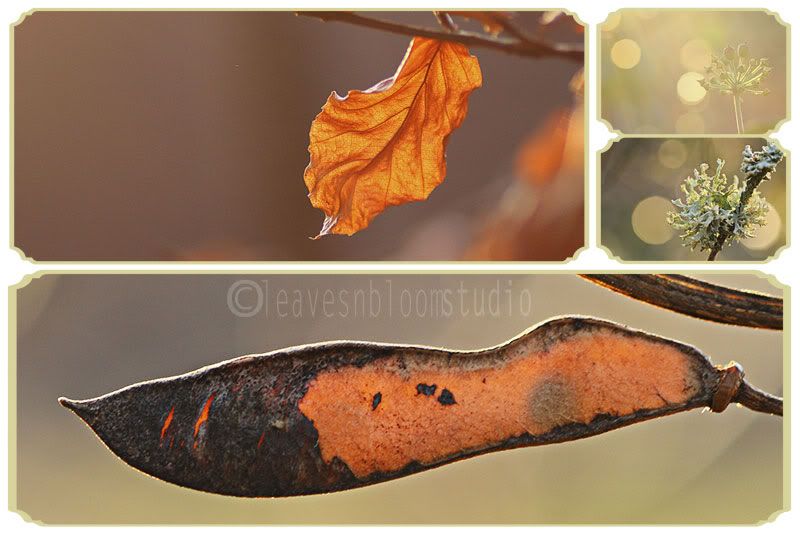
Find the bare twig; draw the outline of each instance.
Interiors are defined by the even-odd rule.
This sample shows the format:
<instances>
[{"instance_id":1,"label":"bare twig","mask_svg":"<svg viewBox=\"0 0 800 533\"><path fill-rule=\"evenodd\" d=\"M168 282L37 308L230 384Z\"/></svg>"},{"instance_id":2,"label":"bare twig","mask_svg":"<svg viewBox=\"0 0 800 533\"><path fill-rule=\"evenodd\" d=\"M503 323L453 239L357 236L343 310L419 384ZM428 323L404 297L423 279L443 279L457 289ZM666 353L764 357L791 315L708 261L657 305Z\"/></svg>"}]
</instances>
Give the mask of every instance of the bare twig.
<instances>
[{"instance_id":1,"label":"bare twig","mask_svg":"<svg viewBox=\"0 0 800 533\"><path fill-rule=\"evenodd\" d=\"M737 403L742 406L755 411L779 416L783 416L783 402L782 398L774 396L755 387L745 380L745 372L739 363L732 362L724 367L717 367L718 380L711 402L711 410L718 413L724 411L730 403Z\"/></svg>"},{"instance_id":2,"label":"bare twig","mask_svg":"<svg viewBox=\"0 0 800 533\"><path fill-rule=\"evenodd\" d=\"M440 25L444 29L448 32L457 32L459 31L458 27L455 23L450 15L445 11L434 11L433 13L437 21Z\"/></svg>"},{"instance_id":3,"label":"bare twig","mask_svg":"<svg viewBox=\"0 0 800 533\"><path fill-rule=\"evenodd\" d=\"M454 31L447 31L403 24L364 16L349 11L299 11L297 15L317 18L325 22L336 21L403 35L425 37L433 39L456 42L470 46L480 47L502 51L510 54L534 58L544 58L548 57L559 58L579 63L584 63L584 51L583 46L563 43L551 43L523 33L512 24L510 27L514 32L512 39L492 36L460 30Z\"/></svg>"},{"instance_id":4,"label":"bare twig","mask_svg":"<svg viewBox=\"0 0 800 533\"><path fill-rule=\"evenodd\" d=\"M733 400L735 402L754 411L781 416L783 416L783 399L772 395L761 390L751 385L746 381L744 381Z\"/></svg>"},{"instance_id":5,"label":"bare twig","mask_svg":"<svg viewBox=\"0 0 800 533\"><path fill-rule=\"evenodd\" d=\"M583 278L632 298L686 315L719 323L757 328L779 330L783 329L783 303L782 299L758 293L738 290L701 281L683 275L655 274L582 274Z\"/></svg>"}]
</instances>

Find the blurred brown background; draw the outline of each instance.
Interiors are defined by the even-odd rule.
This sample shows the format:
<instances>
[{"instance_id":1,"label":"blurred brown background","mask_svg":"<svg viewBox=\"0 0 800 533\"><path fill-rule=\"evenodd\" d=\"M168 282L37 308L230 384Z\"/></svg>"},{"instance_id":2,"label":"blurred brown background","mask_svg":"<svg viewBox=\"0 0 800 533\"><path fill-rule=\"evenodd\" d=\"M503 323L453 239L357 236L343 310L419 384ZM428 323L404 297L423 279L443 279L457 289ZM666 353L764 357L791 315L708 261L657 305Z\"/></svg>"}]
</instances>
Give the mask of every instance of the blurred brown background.
<instances>
[{"instance_id":1,"label":"blurred brown background","mask_svg":"<svg viewBox=\"0 0 800 533\"><path fill-rule=\"evenodd\" d=\"M139 381L181 373L234 356L323 340L352 339L425 344L470 350L500 343L538 322L562 314L585 314L615 321L695 345L719 364L740 361L755 386L782 395L784 355L782 333L719 325L686 317L636 302L568 274L544 274L523 276L451 275L85 275L44 275L17 292L17 429L17 506L32 519L46 523L545 523L754 523L766 520L783 507L783 427L789 421L733 407L720 414L692 411L636 425L580 441L490 454L387 483L335 494L282 499L245 499L213 495L174 486L134 471L108 451L84 424L56 402L57 397L90 398ZM383 296L379 311L369 316L314 317L307 305L297 317L266 316L277 290L369 290L370 285ZM405 290L414 295L463 288L467 291L467 316L436 314L433 307L404 317L399 295ZM236 317L227 306L228 289L241 278L270 286L264 309L251 318ZM701 276L712 282L779 295L782 291L756 275ZM499 286L502 312L478 316L481 298ZM522 312L519 303L531 297L531 312ZM244 305L257 302L242 295Z\"/></svg>"},{"instance_id":2,"label":"blurred brown background","mask_svg":"<svg viewBox=\"0 0 800 533\"><path fill-rule=\"evenodd\" d=\"M40 260L447 260L463 258L517 181L513 160L527 136L544 124L550 112L575 100L567 85L581 65L554 59L533 60L483 49L471 50L480 60L485 85L471 95L468 117L448 142L447 179L427 201L389 209L353 238L329 237L312 242L322 223L323 213L311 207L302 177L308 158L308 128L331 91L365 89L395 73L411 38L339 23L326 23L284 12L35 12L14 28L14 241L27 256ZM557 194L548 194L550 204L534 222L520 252L469 254L471 259L565 259L583 244L583 137L581 129L577 158ZM583 35L565 21L540 28L541 11L516 14L517 25L555 41L582 43ZM370 13L371 16L436 27L431 12L399 13ZM532 205L543 193L540 187L529 187L512 195L526 195ZM480 31L480 26L459 19L462 28Z\"/></svg>"},{"instance_id":3,"label":"blurred brown background","mask_svg":"<svg viewBox=\"0 0 800 533\"><path fill-rule=\"evenodd\" d=\"M745 95L743 99L744 133L762 134L774 129L778 122L788 117L787 92L790 77L787 44L787 28L774 15L763 10L722 9L622 9L611 14L599 28L601 43L601 116L623 133L662 134L737 134L732 97L714 90L706 92L695 80L703 74L713 55L719 56L725 47L746 43L753 58L768 58L772 71L761 87L769 89L769 95Z\"/></svg>"},{"instance_id":4,"label":"blurred brown background","mask_svg":"<svg viewBox=\"0 0 800 533\"><path fill-rule=\"evenodd\" d=\"M758 137L737 138L624 138L614 143L601 156L601 244L621 259L629 261L705 261L709 253L682 247L681 232L673 229L666 221L668 211L676 210L670 201L679 198L686 200L680 186L704 162L709 165L708 174L714 174L718 157L726 162L723 171L730 183L737 174L741 185L743 177L740 168L743 148L749 144L754 151L762 149L769 141ZM754 237L726 247L718 254L717 261L763 261L774 256L787 242L788 215L787 172L790 163L788 153L769 180L761 183L757 189L771 206L766 217L766 225L757 229Z\"/></svg>"}]
</instances>

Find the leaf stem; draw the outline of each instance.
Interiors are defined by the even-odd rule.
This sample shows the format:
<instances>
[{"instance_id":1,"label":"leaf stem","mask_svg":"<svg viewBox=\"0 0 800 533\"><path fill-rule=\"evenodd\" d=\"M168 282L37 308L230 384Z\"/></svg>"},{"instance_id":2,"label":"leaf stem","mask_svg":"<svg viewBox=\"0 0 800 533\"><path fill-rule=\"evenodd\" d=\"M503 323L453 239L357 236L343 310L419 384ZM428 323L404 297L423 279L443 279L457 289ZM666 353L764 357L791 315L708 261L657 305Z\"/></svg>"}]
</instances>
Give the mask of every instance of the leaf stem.
<instances>
[{"instance_id":1,"label":"leaf stem","mask_svg":"<svg viewBox=\"0 0 800 533\"><path fill-rule=\"evenodd\" d=\"M364 16L349 11L297 11L296 15L317 18L324 22L337 21L402 35L417 36L460 43L465 45L492 49L515 55L533 58L553 57L580 63L584 62L584 46L564 43L551 43L524 33L509 22L503 22L504 28L514 38L493 37L477 33L460 30L454 31L446 31L398 23Z\"/></svg>"}]
</instances>

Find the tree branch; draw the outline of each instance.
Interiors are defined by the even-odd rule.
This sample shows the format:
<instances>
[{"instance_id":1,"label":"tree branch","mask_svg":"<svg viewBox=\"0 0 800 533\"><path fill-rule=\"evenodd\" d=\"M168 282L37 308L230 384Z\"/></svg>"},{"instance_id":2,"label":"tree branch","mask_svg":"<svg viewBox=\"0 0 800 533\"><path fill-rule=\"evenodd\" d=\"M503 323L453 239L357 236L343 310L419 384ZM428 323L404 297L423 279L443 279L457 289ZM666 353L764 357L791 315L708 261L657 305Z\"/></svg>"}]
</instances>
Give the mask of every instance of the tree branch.
<instances>
[{"instance_id":1,"label":"tree branch","mask_svg":"<svg viewBox=\"0 0 800 533\"><path fill-rule=\"evenodd\" d=\"M784 154L776 145L770 143L760 151L754 153L749 145L744 148L741 169L745 174L746 182L735 211L735 221L744 220L745 210L757 187L764 181L769 179L772 172L783 158ZM733 224L729 224L726 228L721 229L716 241L710 251L707 261L714 261L726 243L733 237L735 228Z\"/></svg>"},{"instance_id":2,"label":"tree branch","mask_svg":"<svg viewBox=\"0 0 800 533\"><path fill-rule=\"evenodd\" d=\"M783 399L765 392L751 385L746 381L744 381L733 399L733 401L745 407L754 411L781 416L783 416Z\"/></svg>"},{"instance_id":3,"label":"tree branch","mask_svg":"<svg viewBox=\"0 0 800 533\"><path fill-rule=\"evenodd\" d=\"M485 35L461 30L455 31L446 31L392 22L364 16L348 11L298 11L296 15L317 18L325 22L337 21L397 34L456 42L469 46L488 48L515 55L533 58L541 58L552 57L580 63L584 63L584 50L582 45L559 43L551 43L523 33L510 23L504 21L504 28L513 35L513 39Z\"/></svg>"},{"instance_id":4,"label":"tree branch","mask_svg":"<svg viewBox=\"0 0 800 533\"><path fill-rule=\"evenodd\" d=\"M689 316L719 323L756 328L779 330L783 330L783 303L782 299L754 292L744 291L716 285L680 275L656 274L583 274L579 276L587 280L634 299Z\"/></svg>"},{"instance_id":5,"label":"tree branch","mask_svg":"<svg viewBox=\"0 0 800 533\"><path fill-rule=\"evenodd\" d=\"M774 396L755 387L745 380L745 372L739 363L731 362L728 366L716 368L718 379L712 398L710 407L713 412L719 413L724 411L730 403L737 403L751 410L774 415L783 416L783 402L782 398Z\"/></svg>"},{"instance_id":6,"label":"tree branch","mask_svg":"<svg viewBox=\"0 0 800 533\"><path fill-rule=\"evenodd\" d=\"M741 219L745 209L757 187L770 174L768 172L748 178L745 188L740 197L739 203L736 208L736 218ZM719 252L721 251L727 241L731 238L733 231L733 227L728 227L721 231L708 257L707 261L714 261Z\"/></svg>"}]
</instances>

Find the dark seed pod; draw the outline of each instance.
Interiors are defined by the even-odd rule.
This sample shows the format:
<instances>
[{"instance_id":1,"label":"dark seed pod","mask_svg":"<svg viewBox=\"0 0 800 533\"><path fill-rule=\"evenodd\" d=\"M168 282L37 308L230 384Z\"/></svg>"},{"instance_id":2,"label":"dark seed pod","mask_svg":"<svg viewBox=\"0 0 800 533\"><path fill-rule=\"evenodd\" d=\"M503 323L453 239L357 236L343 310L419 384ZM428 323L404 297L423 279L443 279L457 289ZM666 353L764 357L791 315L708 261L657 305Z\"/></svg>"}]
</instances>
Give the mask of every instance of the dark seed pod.
<instances>
[{"instance_id":1,"label":"dark seed pod","mask_svg":"<svg viewBox=\"0 0 800 533\"><path fill-rule=\"evenodd\" d=\"M591 436L642 421L700 407L711 406L720 382L729 379L694 347L604 321L578 317L565 317L547 322L500 346L472 352L457 352L425 347L341 341L296 347L261 355L241 357L179 376L140 383L91 400L78 401L61 398L60 402L84 420L113 452L131 466L163 480L194 489L235 496L286 496L337 491L389 480L487 452L567 441Z\"/></svg>"}]
</instances>

